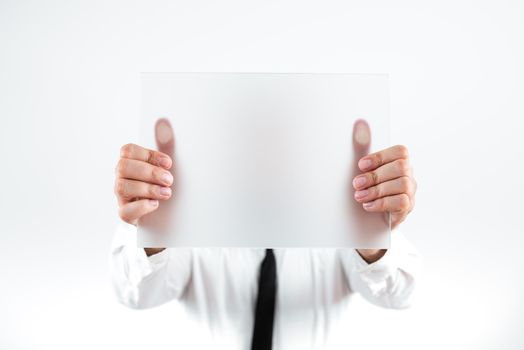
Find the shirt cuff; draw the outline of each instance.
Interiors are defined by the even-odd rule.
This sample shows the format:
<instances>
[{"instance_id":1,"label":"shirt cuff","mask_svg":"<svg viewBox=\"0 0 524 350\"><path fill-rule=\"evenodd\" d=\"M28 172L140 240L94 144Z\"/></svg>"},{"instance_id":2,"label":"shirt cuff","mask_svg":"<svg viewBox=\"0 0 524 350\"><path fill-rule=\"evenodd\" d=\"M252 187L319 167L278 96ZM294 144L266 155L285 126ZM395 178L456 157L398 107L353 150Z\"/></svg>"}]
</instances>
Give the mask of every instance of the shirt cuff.
<instances>
[{"instance_id":1,"label":"shirt cuff","mask_svg":"<svg viewBox=\"0 0 524 350\"><path fill-rule=\"evenodd\" d=\"M133 284L138 284L145 278L150 275L159 270L166 265L169 259L169 250L166 249L149 257L147 255L142 247L138 247L137 232L137 227L131 224L121 222L117 228L113 243L113 253L123 254L124 262L124 269L128 279Z\"/></svg>"},{"instance_id":2,"label":"shirt cuff","mask_svg":"<svg viewBox=\"0 0 524 350\"><path fill-rule=\"evenodd\" d=\"M391 241L390 246L382 257L373 263L367 263L360 255L356 249L352 249L352 254L350 255L351 263L350 265L353 273L358 275L361 279L368 287L370 291L373 295L378 295L387 288L388 278L396 273L401 263L403 254L407 253L404 237L400 231L391 231Z\"/></svg>"}]
</instances>

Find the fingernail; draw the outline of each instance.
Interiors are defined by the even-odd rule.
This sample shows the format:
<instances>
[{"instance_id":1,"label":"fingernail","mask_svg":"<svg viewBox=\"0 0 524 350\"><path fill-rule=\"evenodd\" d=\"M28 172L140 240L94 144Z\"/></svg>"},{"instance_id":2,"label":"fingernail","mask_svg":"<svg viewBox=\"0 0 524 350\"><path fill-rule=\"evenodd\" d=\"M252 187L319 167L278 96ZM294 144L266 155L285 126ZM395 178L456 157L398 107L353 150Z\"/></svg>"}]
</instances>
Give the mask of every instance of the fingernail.
<instances>
[{"instance_id":1,"label":"fingernail","mask_svg":"<svg viewBox=\"0 0 524 350\"><path fill-rule=\"evenodd\" d=\"M159 161L159 165L165 168L168 168L171 164L170 165L170 160L167 158L161 157Z\"/></svg>"},{"instance_id":2,"label":"fingernail","mask_svg":"<svg viewBox=\"0 0 524 350\"><path fill-rule=\"evenodd\" d=\"M353 184L355 188L357 188L361 187L366 184L366 177L364 176L358 176L353 180Z\"/></svg>"},{"instance_id":3,"label":"fingernail","mask_svg":"<svg viewBox=\"0 0 524 350\"><path fill-rule=\"evenodd\" d=\"M160 187L159 191L161 196L171 196L172 190L171 192L171 188L167 187Z\"/></svg>"},{"instance_id":4,"label":"fingernail","mask_svg":"<svg viewBox=\"0 0 524 350\"><path fill-rule=\"evenodd\" d=\"M163 182L168 185L171 185L173 180L173 176L169 172L165 172L162 176L161 178L162 182Z\"/></svg>"},{"instance_id":5,"label":"fingernail","mask_svg":"<svg viewBox=\"0 0 524 350\"><path fill-rule=\"evenodd\" d=\"M158 122L156 126L156 132L157 138L160 143L165 144L171 141L173 137L172 129L168 123L168 122L162 120L162 121Z\"/></svg>"},{"instance_id":6,"label":"fingernail","mask_svg":"<svg viewBox=\"0 0 524 350\"><path fill-rule=\"evenodd\" d=\"M374 201L370 201L372 202L367 202L363 204L363 206L365 209L369 209L373 207L375 203Z\"/></svg>"},{"instance_id":7,"label":"fingernail","mask_svg":"<svg viewBox=\"0 0 524 350\"><path fill-rule=\"evenodd\" d=\"M355 132L354 134L355 140L358 144L363 145L368 145L370 142L370 132L368 124L364 121L360 120L362 121L358 121L355 125Z\"/></svg>"},{"instance_id":8,"label":"fingernail","mask_svg":"<svg viewBox=\"0 0 524 350\"><path fill-rule=\"evenodd\" d=\"M158 200L149 200L149 204L153 207L159 206L157 205L159 204Z\"/></svg>"},{"instance_id":9,"label":"fingernail","mask_svg":"<svg viewBox=\"0 0 524 350\"><path fill-rule=\"evenodd\" d=\"M366 197L369 193L370 192L367 189L365 190L356 191L355 194L355 198L359 199L362 198Z\"/></svg>"},{"instance_id":10,"label":"fingernail","mask_svg":"<svg viewBox=\"0 0 524 350\"><path fill-rule=\"evenodd\" d=\"M363 171L371 167L372 165L372 161L368 158L362 158L358 163L358 168L359 166L360 170L364 170Z\"/></svg>"}]
</instances>

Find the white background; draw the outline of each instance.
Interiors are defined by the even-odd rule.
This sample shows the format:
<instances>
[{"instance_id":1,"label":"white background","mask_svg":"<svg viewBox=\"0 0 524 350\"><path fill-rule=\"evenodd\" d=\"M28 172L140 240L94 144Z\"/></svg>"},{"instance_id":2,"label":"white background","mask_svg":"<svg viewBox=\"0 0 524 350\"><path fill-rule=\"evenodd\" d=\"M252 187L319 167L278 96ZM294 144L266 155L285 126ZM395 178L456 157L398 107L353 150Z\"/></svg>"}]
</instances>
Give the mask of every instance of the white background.
<instances>
[{"instance_id":1,"label":"white background","mask_svg":"<svg viewBox=\"0 0 524 350\"><path fill-rule=\"evenodd\" d=\"M524 263L522 259L523 162L524 74L524 5L517 1L363 1L359 2L253 1L141 1L0 1L0 296L0 348L5 349L90 349L94 347L175 348L174 339L189 343L199 327L189 326L176 303L149 311L130 311L113 301L106 260L117 217L112 187L119 146L138 138L139 71L371 72L390 73L393 142L407 144L419 184L417 207L402 229L425 257L425 276L415 307L403 312L382 310L357 299L348 310L345 337L353 342L343 348L466 349L518 349L524 348Z\"/></svg>"}]
</instances>

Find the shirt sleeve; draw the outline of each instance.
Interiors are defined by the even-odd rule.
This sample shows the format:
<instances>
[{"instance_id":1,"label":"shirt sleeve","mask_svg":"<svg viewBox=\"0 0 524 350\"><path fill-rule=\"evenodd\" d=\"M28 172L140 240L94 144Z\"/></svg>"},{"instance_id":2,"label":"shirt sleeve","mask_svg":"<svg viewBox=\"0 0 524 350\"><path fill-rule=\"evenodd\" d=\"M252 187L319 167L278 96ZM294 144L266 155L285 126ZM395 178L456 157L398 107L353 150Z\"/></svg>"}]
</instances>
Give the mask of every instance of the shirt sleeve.
<instances>
[{"instance_id":1,"label":"shirt sleeve","mask_svg":"<svg viewBox=\"0 0 524 350\"><path fill-rule=\"evenodd\" d=\"M111 249L110 262L112 283L118 300L123 304L132 308L141 309L157 306L182 296L191 277L191 269L192 251L188 248L168 248L161 252L148 257L143 248L137 247L137 227L120 221L115 233Z\"/></svg>"},{"instance_id":2,"label":"shirt sleeve","mask_svg":"<svg viewBox=\"0 0 524 350\"><path fill-rule=\"evenodd\" d=\"M350 289L361 294L367 300L374 304L382 307L399 309L408 307L412 302L414 289L419 277L422 264L422 260L419 254L414 247L405 237L400 231L396 230L391 233L391 242L390 247L384 255L374 263L368 264L355 249L345 249L340 251L344 271L345 270Z\"/></svg>"}]
</instances>

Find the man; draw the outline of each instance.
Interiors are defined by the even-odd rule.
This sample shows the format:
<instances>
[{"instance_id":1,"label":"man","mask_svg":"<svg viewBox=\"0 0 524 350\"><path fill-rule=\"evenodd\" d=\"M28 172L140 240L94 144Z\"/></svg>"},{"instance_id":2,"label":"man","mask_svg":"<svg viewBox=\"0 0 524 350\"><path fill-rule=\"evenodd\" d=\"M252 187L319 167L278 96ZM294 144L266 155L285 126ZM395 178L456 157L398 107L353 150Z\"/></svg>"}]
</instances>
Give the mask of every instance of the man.
<instances>
[{"instance_id":1,"label":"man","mask_svg":"<svg viewBox=\"0 0 524 350\"><path fill-rule=\"evenodd\" d=\"M329 329L336 321L350 295L357 292L374 304L389 308L403 308L409 305L420 260L416 252L397 229L412 209L415 201L416 183L412 176L407 149L403 146L395 146L363 157L357 162L361 173L353 179L354 198L366 211L390 213L393 230L390 249L259 249L237 248L195 248L143 249L136 246L136 225L141 217L157 209L161 201L169 199L172 194L173 177L171 173L174 136L172 128L165 119L156 124L156 139L160 151L149 150L134 144L127 144L121 148L121 157L116 168L115 192L118 198L119 212L122 222L116 233L111 257L113 282L119 301L132 308L149 308L177 299L183 302L191 313L199 317L217 337L228 337L228 347L260 349L322 348L329 334ZM366 122L356 122L353 135L354 142L364 144L370 140L370 130Z\"/></svg>"}]
</instances>

